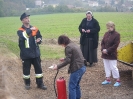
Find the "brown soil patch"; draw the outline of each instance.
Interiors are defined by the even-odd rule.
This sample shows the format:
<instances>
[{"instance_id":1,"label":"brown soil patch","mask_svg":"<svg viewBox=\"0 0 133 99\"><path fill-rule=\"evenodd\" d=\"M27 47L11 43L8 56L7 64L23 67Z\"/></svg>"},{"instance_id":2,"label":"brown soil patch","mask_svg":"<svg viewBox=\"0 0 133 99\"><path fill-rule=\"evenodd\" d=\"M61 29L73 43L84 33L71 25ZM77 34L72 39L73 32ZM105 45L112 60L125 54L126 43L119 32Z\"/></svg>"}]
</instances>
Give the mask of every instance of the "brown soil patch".
<instances>
[{"instance_id":1,"label":"brown soil patch","mask_svg":"<svg viewBox=\"0 0 133 99\"><path fill-rule=\"evenodd\" d=\"M45 84L48 88L46 91L36 88L34 70L32 66L31 71L31 87L33 87L29 90L25 90L24 87L24 85L22 77L22 67L20 59L18 58L14 55L8 53L7 55L1 57L0 66L0 99L56 99L54 91L53 83L56 72L49 69L47 68L53 64L51 63L59 63L59 61L57 60L42 60L42 65L44 76L44 80ZM118 67L120 72L121 80L121 86L117 88L115 87L113 87L114 81L112 78L112 83L109 85L104 85L106 86L101 85L101 82L104 80L105 76L102 60L100 57L100 51L98 54L99 58L99 62L92 67L87 67L86 73L84 75L81 82L82 98L80 99L133 99L133 89L132 72L133 68L118 62ZM66 67L61 69L59 73L57 78L60 78L58 77L62 76L66 79L66 83L68 86L69 74L67 74L67 65Z\"/></svg>"}]
</instances>

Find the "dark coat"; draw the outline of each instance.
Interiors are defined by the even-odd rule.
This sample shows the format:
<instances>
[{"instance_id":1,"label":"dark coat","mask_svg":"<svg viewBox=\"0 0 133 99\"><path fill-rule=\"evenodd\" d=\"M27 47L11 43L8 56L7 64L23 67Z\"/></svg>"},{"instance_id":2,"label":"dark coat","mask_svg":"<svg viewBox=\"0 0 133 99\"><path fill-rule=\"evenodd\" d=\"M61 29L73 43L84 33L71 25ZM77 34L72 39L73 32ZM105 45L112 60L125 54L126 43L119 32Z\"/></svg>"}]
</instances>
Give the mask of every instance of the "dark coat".
<instances>
[{"instance_id":1,"label":"dark coat","mask_svg":"<svg viewBox=\"0 0 133 99\"><path fill-rule=\"evenodd\" d=\"M30 28L27 28L23 26L20 28L23 28L25 30L27 37L24 37L23 32L22 30L18 30L17 33L19 37L19 41L20 55L21 59L28 59L33 58L40 57L40 50L38 44L39 44L42 42L36 43L36 39L39 38L43 39L42 38L42 37L39 30L37 32L36 36L31 36L32 32ZM29 43L29 47L25 47L27 46L27 40ZM32 27L31 25L30 27ZM27 38L29 39L26 39Z\"/></svg>"},{"instance_id":2,"label":"dark coat","mask_svg":"<svg viewBox=\"0 0 133 99\"><path fill-rule=\"evenodd\" d=\"M100 28L99 24L97 20L93 18L92 19L89 23L89 25L87 25L87 18L84 18L80 24L79 26L79 30L81 34L80 40L80 44L83 45L84 43L84 39L87 38L92 38L93 40L93 47L94 49L98 47L99 34ZM82 29L88 30L89 28L90 32L91 33L84 33L83 34Z\"/></svg>"},{"instance_id":3,"label":"dark coat","mask_svg":"<svg viewBox=\"0 0 133 99\"><path fill-rule=\"evenodd\" d=\"M118 32L114 31L112 32L106 32L101 42L101 52L103 49L107 49L107 53L109 54L103 54L102 52L102 58L106 59L115 60L117 59L117 48L120 42L120 34Z\"/></svg>"},{"instance_id":4,"label":"dark coat","mask_svg":"<svg viewBox=\"0 0 133 99\"><path fill-rule=\"evenodd\" d=\"M66 55L64 62L58 65L57 64L58 69L59 69L67 65L68 64L70 64L69 68L68 73L71 73L78 70L79 69L83 66L84 66L84 60L85 60L82 54L80 47L74 43L73 44L72 42L68 44L65 48L65 57Z\"/></svg>"}]
</instances>

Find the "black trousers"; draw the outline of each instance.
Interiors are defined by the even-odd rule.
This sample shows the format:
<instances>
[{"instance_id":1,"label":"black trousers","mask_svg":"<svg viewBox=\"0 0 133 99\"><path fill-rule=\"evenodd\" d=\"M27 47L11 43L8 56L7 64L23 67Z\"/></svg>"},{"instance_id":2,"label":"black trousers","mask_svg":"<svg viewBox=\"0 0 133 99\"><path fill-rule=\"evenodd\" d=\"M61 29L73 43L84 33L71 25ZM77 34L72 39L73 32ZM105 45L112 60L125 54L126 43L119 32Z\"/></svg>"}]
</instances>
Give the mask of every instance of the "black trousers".
<instances>
[{"instance_id":1,"label":"black trousers","mask_svg":"<svg viewBox=\"0 0 133 99\"><path fill-rule=\"evenodd\" d=\"M23 69L23 75L28 75L26 76L30 75L31 64L32 65L34 66L35 74L42 74L41 61L40 57L36 57L38 58L24 59L22 59ZM42 78L44 77L39 77L41 78L36 78L36 83L39 85L43 83L43 82ZM26 79L24 78L25 85L26 84L30 84L30 78Z\"/></svg>"},{"instance_id":2,"label":"black trousers","mask_svg":"<svg viewBox=\"0 0 133 99\"><path fill-rule=\"evenodd\" d=\"M32 65L33 63L34 69L36 74L41 74L42 72L41 64L41 60L40 57L36 57L38 58L25 59L22 59L23 63L23 74L26 75L30 75L31 64Z\"/></svg>"}]
</instances>

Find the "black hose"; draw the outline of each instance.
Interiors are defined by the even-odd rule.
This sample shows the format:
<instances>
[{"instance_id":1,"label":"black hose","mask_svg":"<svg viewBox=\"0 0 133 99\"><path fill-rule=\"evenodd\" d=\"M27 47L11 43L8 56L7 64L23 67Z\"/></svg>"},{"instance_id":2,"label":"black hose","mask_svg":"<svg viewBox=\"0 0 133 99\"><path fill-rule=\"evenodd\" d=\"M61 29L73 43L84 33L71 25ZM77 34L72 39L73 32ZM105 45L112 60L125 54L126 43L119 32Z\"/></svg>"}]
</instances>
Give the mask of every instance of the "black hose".
<instances>
[{"instance_id":1,"label":"black hose","mask_svg":"<svg viewBox=\"0 0 133 99\"><path fill-rule=\"evenodd\" d=\"M59 70L58 69L54 79L54 88L56 96L57 97L56 87L55 86L56 78L58 74Z\"/></svg>"}]
</instances>

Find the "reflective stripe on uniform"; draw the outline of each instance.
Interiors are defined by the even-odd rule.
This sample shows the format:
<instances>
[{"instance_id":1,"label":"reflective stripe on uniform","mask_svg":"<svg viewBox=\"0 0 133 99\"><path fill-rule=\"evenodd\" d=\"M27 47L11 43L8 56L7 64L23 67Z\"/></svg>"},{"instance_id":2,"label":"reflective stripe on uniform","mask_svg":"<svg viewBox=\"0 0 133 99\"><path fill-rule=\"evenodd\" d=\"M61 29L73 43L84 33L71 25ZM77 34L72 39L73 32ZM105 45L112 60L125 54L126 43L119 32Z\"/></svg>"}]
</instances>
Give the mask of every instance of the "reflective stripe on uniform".
<instances>
[{"instance_id":1,"label":"reflective stripe on uniform","mask_svg":"<svg viewBox=\"0 0 133 99\"><path fill-rule=\"evenodd\" d=\"M24 80L25 79L29 79L30 77L30 75L23 75Z\"/></svg>"},{"instance_id":2,"label":"reflective stripe on uniform","mask_svg":"<svg viewBox=\"0 0 133 99\"><path fill-rule=\"evenodd\" d=\"M43 74L36 74L35 76L36 78L40 78L43 77Z\"/></svg>"},{"instance_id":3,"label":"reflective stripe on uniform","mask_svg":"<svg viewBox=\"0 0 133 99\"><path fill-rule=\"evenodd\" d=\"M25 30L24 32L22 32L24 37L26 40L25 39L25 44L26 48L27 48L31 47L29 45L29 37L26 32Z\"/></svg>"}]
</instances>

